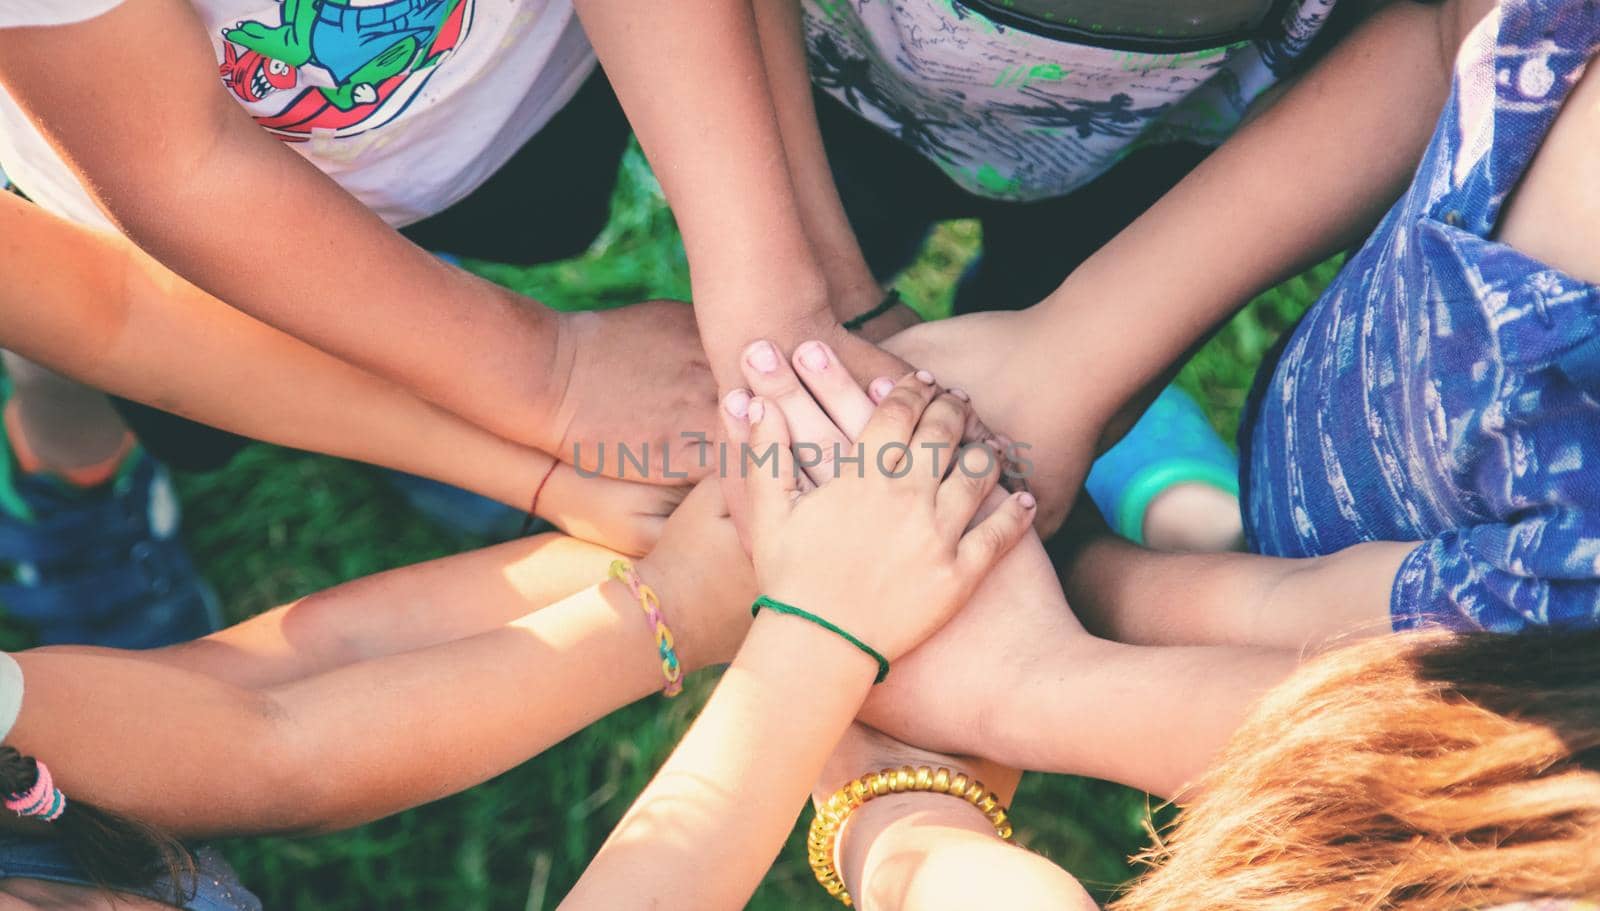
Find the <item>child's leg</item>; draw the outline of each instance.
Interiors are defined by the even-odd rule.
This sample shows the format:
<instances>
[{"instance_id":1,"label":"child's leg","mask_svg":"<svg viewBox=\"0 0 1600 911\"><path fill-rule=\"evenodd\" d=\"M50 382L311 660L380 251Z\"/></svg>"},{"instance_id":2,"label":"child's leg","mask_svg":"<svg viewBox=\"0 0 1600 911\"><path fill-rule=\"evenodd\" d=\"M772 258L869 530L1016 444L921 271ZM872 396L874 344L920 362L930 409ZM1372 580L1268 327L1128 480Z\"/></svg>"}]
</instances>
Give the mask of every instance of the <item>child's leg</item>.
<instances>
[{"instance_id":1,"label":"child's leg","mask_svg":"<svg viewBox=\"0 0 1600 911\"><path fill-rule=\"evenodd\" d=\"M1177 386L1164 388L1127 433L1093 463L1084 485L1110 527L1124 537L1157 550L1215 552L1240 549L1243 544L1243 527L1238 498L1238 461L1232 450L1222 441L1197 403Z\"/></svg>"},{"instance_id":2,"label":"child's leg","mask_svg":"<svg viewBox=\"0 0 1600 911\"><path fill-rule=\"evenodd\" d=\"M1214 553L1243 549L1244 540L1239 496L1211 484L1187 482L1173 485L1156 496L1146 509L1143 524L1143 538L1149 547L1160 551Z\"/></svg>"},{"instance_id":3,"label":"child's leg","mask_svg":"<svg viewBox=\"0 0 1600 911\"><path fill-rule=\"evenodd\" d=\"M105 396L9 352L4 352L5 377L0 386L0 603L10 614L35 626L41 641L93 643L134 648L157 646L205 634L219 625L214 596L197 574L177 534L179 523L178 504L163 469L136 447L134 439Z\"/></svg>"},{"instance_id":4,"label":"child's leg","mask_svg":"<svg viewBox=\"0 0 1600 911\"><path fill-rule=\"evenodd\" d=\"M100 470L105 477L115 470L114 464L126 451L129 431L104 395L9 352L0 352L13 392L7 404L7 426L25 433L27 446L37 461L37 469L61 474Z\"/></svg>"}]
</instances>

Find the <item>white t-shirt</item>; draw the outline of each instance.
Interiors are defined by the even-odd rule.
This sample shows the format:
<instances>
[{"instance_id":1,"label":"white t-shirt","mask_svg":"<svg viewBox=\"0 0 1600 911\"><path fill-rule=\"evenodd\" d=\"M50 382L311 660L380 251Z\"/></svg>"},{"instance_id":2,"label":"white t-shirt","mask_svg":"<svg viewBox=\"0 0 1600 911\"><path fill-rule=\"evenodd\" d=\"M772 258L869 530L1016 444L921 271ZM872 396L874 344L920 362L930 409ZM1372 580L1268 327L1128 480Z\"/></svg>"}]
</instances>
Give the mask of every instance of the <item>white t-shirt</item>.
<instances>
[{"instance_id":1,"label":"white t-shirt","mask_svg":"<svg viewBox=\"0 0 1600 911\"><path fill-rule=\"evenodd\" d=\"M9 653L0 652L0 743L5 740L19 716L24 693L24 680L21 667Z\"/></svg>"},{"instance_id":2,"label":"white t-shirt","mask_svg":"<svg viewBox=\"0 0 1600 911\"><path fill-rule=\"evenodd\" d=\"M109 10L120 4L123 0L83 0L79 2L62 2L58 0L0 0L0 27L35 26L48 26L65 24L86 20Z\"/></svg>"},{"instance_id":3,"label":"white t-shirt","mask_svg":"<svg viewBox=\"0 0 1600 911\"><path fill-rule=\"evenodd\" d=\"M484 182L573 97L596 63L569 0L285 0L193 0L192 4L210 34L223 84L259 124L329 175L392 225L403 226L442 211ZM0 90L0 165L16 184L43 207L79 222L110 226L73 175L5 93ZM0 0L0 27L84 20L115 7L121 0ZM162 76L151 77L149 90L159 92ZM239 199L242 215L248 213L249 199Z\"/></svg>"},{"instance_id":4,"label":"white t-shirt","mask_svg":"<svg viewBox=\"0 0 1600 911\"><path fill-rule=\"evenodd\" d=\"M1185 42L1169 52L1151 48L1136 50L1106 40L1102 23L1049 12L1050 8L1119 10L1124 17L1177 1L1136 4L1031 0L1029 6L1045 9L1051 28L1021 28L1010 14L1024 5L1018 0L992 0L993 19L973 0L804 0L806 34L813 81L864 118L893 135L938 166L959 186L982 197L1025 201L1064 195L1097 178L1137 146L1182 140L1217 145L1237 126L1250 103L1288 71L1325 25L1336 0L1294 0L1266 5L1271 14L1244 36ZM1241 3L1212 4L1189 0L1190 7L1249 6Z\"/></svg>"}]
</instances>

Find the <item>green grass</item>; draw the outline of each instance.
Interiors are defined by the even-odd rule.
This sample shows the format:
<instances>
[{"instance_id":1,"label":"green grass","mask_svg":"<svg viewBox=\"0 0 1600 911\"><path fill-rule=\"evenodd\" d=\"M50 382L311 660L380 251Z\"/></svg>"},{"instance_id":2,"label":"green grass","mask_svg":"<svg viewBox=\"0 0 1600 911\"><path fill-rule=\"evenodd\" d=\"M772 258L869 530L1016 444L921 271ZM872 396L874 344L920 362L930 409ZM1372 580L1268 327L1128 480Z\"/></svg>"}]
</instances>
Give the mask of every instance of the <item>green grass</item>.
<instances>
[{"instance_id":1,"label":"green grass","mask_svg":"<svg viewBox=\"0 0 1600 911\"><path fill-rule=\"evenodd\" d=\"M498 779L447 800L345 833L309 839L239 839L223 845L244 879L272 909L351 911L380 908L537 909L554 907L690 720L709 686L700 682L686 698L669 703L657 697L624 709ZM341 581L460 550L461 543L419 519L369 468L256 445L219 473L181 478L188 541L235 619ZM651 297L687 297L687 269L675 229L646 167L634 152L625 165L611 225L588 256L569 262L527 269L474 262L474 271L558 306L619 305ZM1028 776L1014 805L1019 839L1063 864L1095 888L1110 889L1129 877L1128 856L1144 845L1151 804L1145 795L1101 782L1067 777ZM1228 326L1184 370L1181 381L1211 408L1220 428L1230 433L1260 354L1305 305L1330 273L1328 267L1264 296ZM901 290L927 314L947 313L954 278L981 243L975 224L955 223L940 228L917 265L900 281ZM750 906L769 911L836 908L810 879L798 830ZM719 847L706 845L702 864L715 866Z\"/></svg>"}]
</instances>

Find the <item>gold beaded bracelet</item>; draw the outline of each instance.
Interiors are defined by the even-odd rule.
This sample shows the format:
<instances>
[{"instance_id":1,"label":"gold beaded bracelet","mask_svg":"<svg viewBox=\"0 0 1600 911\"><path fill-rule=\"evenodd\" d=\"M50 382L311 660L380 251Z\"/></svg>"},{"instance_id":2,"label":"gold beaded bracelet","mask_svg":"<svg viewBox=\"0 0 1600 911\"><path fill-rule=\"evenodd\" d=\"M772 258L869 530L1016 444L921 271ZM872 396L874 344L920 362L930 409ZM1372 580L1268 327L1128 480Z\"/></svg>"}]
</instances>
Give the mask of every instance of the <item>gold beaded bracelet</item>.
<instances>
[{"instance_id":1,"label":"gold beaded bracelet","mask_svg":"<svg viewBox=\"0 0 1600 911\"><path fill-rule=\"evenodd\" d=\"M903 766L897 769L885 769L848 782L831 796L817 812L810 826L807 843L810 866L822 887L847 907L853 906L853 901L835 865L835 853L838 837L844 823L854 811L873 799L893 793L933 792L963 799L985 815L1001 839L1010 841L1013 833L1004 807L995 793L987 790L981 782L945 768Z\"/></svg>"}]
</instances>

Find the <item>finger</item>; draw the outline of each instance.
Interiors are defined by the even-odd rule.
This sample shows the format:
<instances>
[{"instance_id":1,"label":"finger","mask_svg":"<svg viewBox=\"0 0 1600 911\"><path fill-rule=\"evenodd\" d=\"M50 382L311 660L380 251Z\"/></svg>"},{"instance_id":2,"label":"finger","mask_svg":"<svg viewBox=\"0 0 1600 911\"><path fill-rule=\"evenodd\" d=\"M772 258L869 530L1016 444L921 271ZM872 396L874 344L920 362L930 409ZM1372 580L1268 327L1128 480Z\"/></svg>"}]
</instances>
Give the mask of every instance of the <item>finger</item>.
<instances>
[{"instance_id":1,"label":"finger","mask_svg":"<svg viewBox=\"0 0 1600 911\"><path fill-rule=\"evenodd\" d=\"M793 364L802 383L838 429L848 439L853 440L858 437L870 419L875 403L858 384L831 349L821 341L807 341L798 346L793 357Z\"/></svg>"},{"instance_id":2,"label":"finger","mask_svg":"<svg viewBox=\"0 0 1600 911\"><path fill-rule=\"evenodd\" d=\"M751 461L762 454L751 445L751 429L748 419L748 410L753 400L749 390L734 389L724 397L720 412L723 423L725 440L720 441L717 453L717 470L724 482L721 486L727 512L732 518L747 551L749 551L749 523L751 519L746 477L752 468ZM799 480L799 491L803 493L815 487L803 475ZM765 462L765 470L774 470L771 462Z\"/></svg>"},{"instance_id":3,"label":"finger","mask_svg":"<svg viewBox=\"0 0 1600 911\"><path fill-rule=\"evenodd\" d=\"M902 378L879 404L860 437L868 462L876 464L881 471L895 477L903 476L902 464L910 452L910 441L923 412L939 391L931 373L919 370Z\"/></svg>"},{"instance_id":4,"label":"finger","mask_svg":"<svg viewBox=\"0 0 1600 911\"><path fill-rule=\"evenodd\" d=\"M960 540L957 550L957 563L969 585L975 585L1020 539L1032 525L1037 505L1032 494L1024 492L1010 495L1001 506L967 532Z\"/></svg>"},{"instance_id":5,"label":"finger","mask_svg":"<svg viewBox=\"0 0 1600 911\"><path fill-rule=\"evenodd\" d=\"M894 388L894 380L888 377L879 377L868 384L867 390L869 398L875 405L881 402Z\"/></svg>"},{"instance_id":6,"label":"finger","mask_svg":"<svg viewBox=\"0 0 1600 911\"><path fill-rule=\"evenodd\" d=\"M962 443L985 443L994 437L988 429L975 408L970 408L968 414L966 424L963 431ZM971 401L970 395L963 389L958 387L951 387L948 391L950 395L970 405Z\"/></svg>"},{"instance_id":7,"label":"finger","mask_svg":"<svg viewBox=\"0 0 1600 911\"><path fill-rule=\"evenodd\" d=\"M746 389L734 389L724 396L719 413L724 431L716 446L717 471L721 479L720 485L727 510L733 521L746 552L750 552L750 506L745 481L737 468L737 461L731 463L734 467L730 470L730 453L736 458L748 446L750 431L747 416L751 395Z\"/></svg>"},{"instance_id":8,"label":"finger","mask_svg":"<svg viewBox=\"0 0 1600 911\"><path fill-rule=\"evenodd\" d=\"M788 363L770 341L760 340L746 348L742 362L742 369L753 393L776 405L783 413L797 461L809 479L820 486L835 477L835 463L840 453L850 447L850 441L807 390Z\"/></svg>"},{"instance_id":9,"label":"finger","mask_svg":"<svg viewBox=\"0 0 1600 911\"><path fill-rule=\"evenodd\" d=\"M748 408L749 444L741 450L739 469L745 476L750 505L753 537L757 537L788 513L794 499L799 494L798 475L793 454L790 449L791 437L784 413L771 401L758 396L752 399Z\"/></svg>"},{"instance_id":10,"label":"finger","mask_svg":"<svg viewBox=\"0 0 1600 911\"><path fill-rule=\"evenodd\" d=\"M914 475L936 485L950 470L971 410L967 404L948 393L940 393L926 408L920 418L911 440L911 459L914 464Z\"/></svg>"},{"instance_id":11,"label":"finger","mask_svg":"<svg viewBox=\"0 0 1600 911\"><path fill-rule=\"evenodd\" d=\"M940 486L936 500L936 512L942 527L959 531L970 525L988 495L998 484L1003 464L996 444L969 444L962 445L956 454L954 468Z\"/></svg>"},{"instance_id":12,"label":"finger","mask_svg":"<svg viewBox=\"0 0 1600 911\"><path fill-rule=\"evenodd\" d=\"M978 411L974 409L969 415L967 424L962 437L963 443L986 443L997 438L997 434L986 425ZM965 390L958 387L951 387L949 392L964 402L971 403L971 397Z\"/></svg>"}]
</instances>

